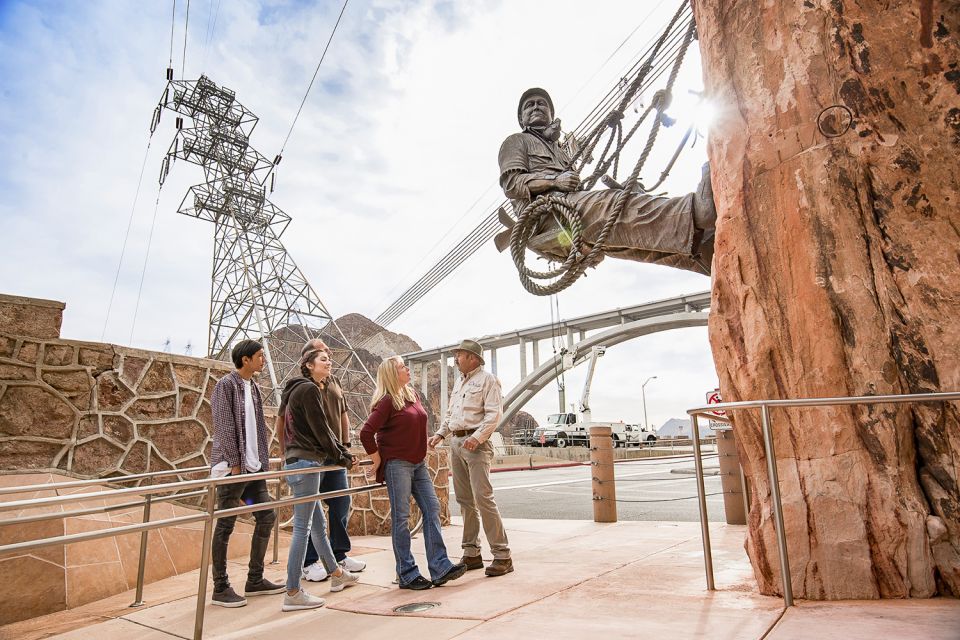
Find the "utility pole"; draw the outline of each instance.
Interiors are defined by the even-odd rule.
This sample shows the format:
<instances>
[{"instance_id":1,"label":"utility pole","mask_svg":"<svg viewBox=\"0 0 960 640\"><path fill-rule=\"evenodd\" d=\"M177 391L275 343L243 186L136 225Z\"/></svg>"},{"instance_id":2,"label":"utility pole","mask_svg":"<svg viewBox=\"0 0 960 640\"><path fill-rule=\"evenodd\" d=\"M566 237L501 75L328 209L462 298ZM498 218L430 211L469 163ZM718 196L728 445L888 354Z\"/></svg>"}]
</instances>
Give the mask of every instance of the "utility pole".
<instances>
[{"instance_id":1,"label":"utility pole","mask_svg":"<svg viewBox=\"0 0 960 640\"><path fill-rule=\"evenodd\" d=\"M647 409L645 397L645 386L652 380L656 379L658 376L650 376L641 386L642 400L643 406L644 420L644 424L647 429L651 429L650 428L647 415Z\"/></svg>"}]
</instances>

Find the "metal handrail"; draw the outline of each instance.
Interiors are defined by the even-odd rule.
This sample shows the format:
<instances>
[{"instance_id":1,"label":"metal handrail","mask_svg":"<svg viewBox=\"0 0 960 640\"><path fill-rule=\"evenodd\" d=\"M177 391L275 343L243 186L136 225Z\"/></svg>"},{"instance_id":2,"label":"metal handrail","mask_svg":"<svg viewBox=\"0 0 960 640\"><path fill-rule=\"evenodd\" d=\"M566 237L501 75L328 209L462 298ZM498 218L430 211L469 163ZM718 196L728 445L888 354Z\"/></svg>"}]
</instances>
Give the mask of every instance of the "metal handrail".
<instances>
[{"instance_id":1,"label":"metal handrail","mask_svg":"<svg viewBox=\"0 0 960 640\"><path fill-rule=\"evenodd\" d=\"M196 607L194 635L195 640L202 638L207 579L210 561L213 522L220 517L229 517L321 500L371 491L386 487L384 482L305 496L282 499L278 498L273 501L220 510L215 509L217 487L221 485L285 477L289 475L308 474L343 469L339 466L328 465L318 467L262 472L138 487L115 489L94 493L85 493L0 503L0 511L18 510L72 503L95 498L99 500L116 496L143 495L144 501L41 515L14 518L0 522L4 525L29 523L54 517L60 518L144 505L144 522L93 531L58 536L8 544L0 546L0 557L46 547L72 544L133 533L141 532L141 540L136 598L131 607L141 606L148 531L156 529L204 521L204 529ZM149 516L152 503L188 496L206 495L203 513L150 521ZM196 488L203 488L198 491L154 498L154 494ZM371 466L372 460L359 461L359 466ZM276 560L277 543L275 538L274 555Z\"/></svg>"},{"instance_id":2,"label":"metal handrail","mask_svg":"<svg viewBox=\"0 0 960 640\"><path fill-rule=\"evenodd\" d=\"M918 394L896 394L884 395L728 402L696 407L687 411L691 418L701 528L707 589L715 590L712 559L699 436L698 418L702 417L729 422L729 418L714 415L715 410L734 411L759 408L761 412L761 422L768 476L770 486L776 536L777 540L785 607L793 606L792 581L784 525L774 443L769 412L771 408L785 408L874 404L925 403L933 402L960 401L960 392L933 392Z\"/></svg>"},{"instance_id":3,"label":"metal handrail","mask_svg":"<svg viewBox=\"0 0 960 640\"><path fill-rule=\"evenodd\" d=\"M26 524L55 519L60 519L70 517L77 517L102 513L107 513L144 506L144 501L133 501L117 504L107 505L61 512L45 513L32 516L24 516L16 519L0 520L0 527L16 524ZM166 496L155 497L150 500L153 504L204 495L205 489L184 493L176 493ZM86 494L94 496L103 494Z\"/></svg>"},{"instance_id":4,"label":"metal handrail","mask_svg":"<svg viewBox=\"0 0 960 640\"><path fill-rule=\"evenodd\" d=\"M201 472L210 473L210 465L185 468L119 476L115 476L69 481L64 482L17 486L0 488L0 495L7 495L15 493L20 493L46 491L80 487L103 484L104 482L113 483L124 483L137 480L167 476ZM274 464L283 462L282 458L270 458L269 463Z\"/></svg>"},{"instance_id":5,"label":"metal handrail","mask_svg":"<svg viewBox=\"0 0 960 640\"><path fill-rule=\"evenodd\" d=\"M81 502L91 499L102 499L106 497L138 495L150 495L183 489L192 489L205 488L211 484L215 486L258 480L266 480L299 474L300 469L291 469L251 473L214 479L208 478L120 489L109 489L105 491L54 496L6 502L0 502L0 512ZM311 472L317 472L341 469L344 467L330 465L322 467L311 468ZM370 462L362 460L361 465Z\"/></svg>"}]
</instances>

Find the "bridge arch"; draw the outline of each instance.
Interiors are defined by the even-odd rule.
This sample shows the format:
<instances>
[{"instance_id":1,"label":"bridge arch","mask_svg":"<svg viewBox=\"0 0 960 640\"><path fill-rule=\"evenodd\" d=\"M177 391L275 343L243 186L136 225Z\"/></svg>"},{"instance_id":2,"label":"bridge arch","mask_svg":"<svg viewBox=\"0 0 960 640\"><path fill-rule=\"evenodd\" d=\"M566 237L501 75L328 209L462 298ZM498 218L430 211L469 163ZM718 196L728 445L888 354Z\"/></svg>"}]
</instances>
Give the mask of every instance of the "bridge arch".
<instances>
[{"instance_id":1,"label":"bridge arch","mask_svg":"<svg viewBox=\"0 0 960 640\"><path fill-rule=\"evenodd\" d=\"M592 347L600 345L610 347L640 337L664 331L692 327L707 326L709 313L705 312L678 312L676 313L641 319L613 327L607 330L588 337L575 344L567 353L573 353L574 358L573 363L574 367L586 360ZM562 367L562 356L558 354L540 365L505 396L503 401L504 411L500 425L504 424L514 417L535 395L564 371Z\"/></svg>"}]
</instances>

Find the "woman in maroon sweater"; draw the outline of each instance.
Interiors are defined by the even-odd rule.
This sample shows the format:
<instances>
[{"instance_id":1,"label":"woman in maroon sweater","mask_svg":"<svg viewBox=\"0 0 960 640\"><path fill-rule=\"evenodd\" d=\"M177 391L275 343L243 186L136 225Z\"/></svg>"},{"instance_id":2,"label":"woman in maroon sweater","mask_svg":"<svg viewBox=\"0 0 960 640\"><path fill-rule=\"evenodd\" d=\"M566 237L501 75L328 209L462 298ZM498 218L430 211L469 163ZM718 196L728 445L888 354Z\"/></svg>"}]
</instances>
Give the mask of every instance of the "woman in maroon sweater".
<instances>
[{"instance_id":1,"label":"woman in maroon sweater","mask_svg":"<svg viewBox=\"0 0 960 640\"><path fill-rule=\"evenodd\" d=\"M441 535L438 500L425 463L427 448L427 415L416 393L410 385L410 370L398 355L382 361L377 372L377 382L371 405L371 413L361 429L360 438L365 450L371 457L377 480L386 482L391 508L392 540L399 586L403 589L427 589L461 577L466 571L465 565L451 563ZM423 516L423 534L431 581L422 576L410 549L411 540L408 523L409 499L412 494Z\"/></svg>"}]
</instances>

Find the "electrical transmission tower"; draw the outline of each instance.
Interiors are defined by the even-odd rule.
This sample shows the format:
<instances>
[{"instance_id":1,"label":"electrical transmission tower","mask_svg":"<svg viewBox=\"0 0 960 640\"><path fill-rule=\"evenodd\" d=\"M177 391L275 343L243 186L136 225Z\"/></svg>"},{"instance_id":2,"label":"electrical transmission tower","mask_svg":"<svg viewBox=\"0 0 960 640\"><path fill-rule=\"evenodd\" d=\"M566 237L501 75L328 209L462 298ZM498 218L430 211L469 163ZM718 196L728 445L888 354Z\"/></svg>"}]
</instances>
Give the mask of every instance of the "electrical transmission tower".
<instances>
[{"instance_id":1,"label":"electrical transmission tower","mask_svg":"<svg viewBox=\"0 0 960 640\"><path fill-rule=\"evenodd\" d=\"M202 76L196 81L170 81L152 118L151 132L157 128L163 108L176 113L177 133L161 165L160 184L165 180L176 158L202 166L206 181L190 188L179 209L179 213L214 223L214 255L209 326L209 357L228 361L232 345L243 339L256 339L264 345L267 374L261 378L267 404L278 405L281 388L288 378L300 375L298 363L303 344L311 338L321 337L331 350L335 375L340 379L349 409L355 415L354 424L366 413L366 405L374 389L370 373L279 239L292 219L268 199L266 181L274 164L249 145L249 138L259 118L237 101L234 92ZM185 126L184 117L192 121L192 127Z\"/></svg>"}]
</instances>

